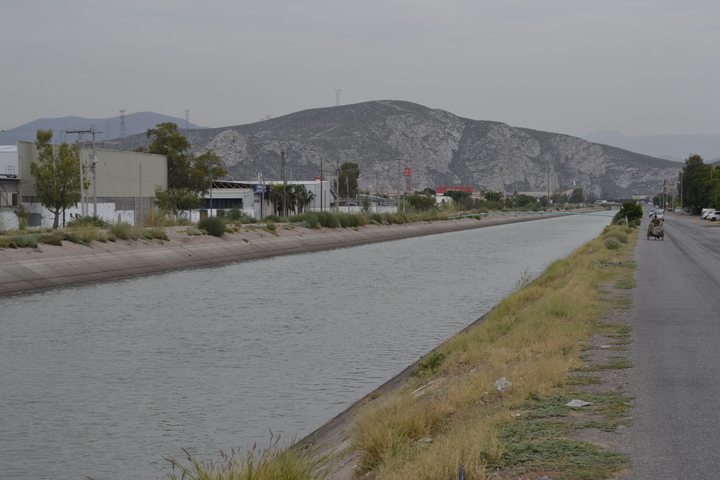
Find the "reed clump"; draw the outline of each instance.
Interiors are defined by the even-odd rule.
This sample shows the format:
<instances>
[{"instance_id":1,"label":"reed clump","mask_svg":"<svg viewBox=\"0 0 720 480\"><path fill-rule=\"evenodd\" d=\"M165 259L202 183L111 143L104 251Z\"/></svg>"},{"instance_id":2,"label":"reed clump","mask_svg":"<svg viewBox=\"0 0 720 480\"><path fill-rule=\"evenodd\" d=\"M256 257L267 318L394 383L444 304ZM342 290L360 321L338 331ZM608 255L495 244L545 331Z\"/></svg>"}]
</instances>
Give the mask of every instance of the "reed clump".
<instances>
[{"instance_id":1,"label":"reed clump","mask_svg":"<svg viewBox=\"0 0 720 480\"><path fill-rule=\"evenodd\" d=\"M256 446L247 451L233 450L229 453L221 452L219 459L206 461L199 460L186 450L185 460L167 459L172 464L172 473L167 476L172 480L321 480L327 477L327 459L314 451L304 451L292 448L280 448L277 436L268 447L261 449Z\"/></svg>"},{"instance_id":2,"label":"reed clump","mask_svg":"<svg viewBox=\"0 0 720 480\"><path fill-rule=\"evenodd\" d=\"M537 279L504 300L478 325L454 337L423 359L418 370L400 391L372 400L357 416L352 434L353 448L360 453L360 473L372 471L375 478L386 480L456 478L459 465L463 465L468 478L484 478L500 469L509 468L524 458L532 458L527 465L544 465L539 456L557 454L551 470L572 474L576 465L586 462L599 472L613 472L627 464L622 455L606 455L594 446L564 441L558 437L535 439L533 445L507 435L508 428L532 428L516 420L527 408L528 401L537 402L574 387L569 373L582 367L581 353L585 341L594 331L600 317L609 307L602 300L601 284L608 282L628 282L634 273L631 267L607 268L602 265L619 264L618 258L630 252L631 242L619 243L623 248L610 250L605 246L606 236L601 236L583 246L565 259L556 261ZM533 448L542 453L527 457ZM627 368L628 365L613 365L607 368ZM497 384L504 377L510 384ZM638 238L636 231L630 237Z\"/></svg>"}]
</instances>

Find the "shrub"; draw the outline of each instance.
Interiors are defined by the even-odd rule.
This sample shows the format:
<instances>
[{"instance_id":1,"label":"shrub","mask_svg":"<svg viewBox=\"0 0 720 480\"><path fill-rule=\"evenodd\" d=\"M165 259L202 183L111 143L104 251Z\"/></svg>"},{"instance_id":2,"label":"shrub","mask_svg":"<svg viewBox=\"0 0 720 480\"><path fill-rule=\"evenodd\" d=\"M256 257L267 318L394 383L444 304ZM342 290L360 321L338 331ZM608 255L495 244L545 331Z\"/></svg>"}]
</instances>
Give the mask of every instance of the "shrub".
<instances>
[{"instance_id":1,"label":"shrub","mask_svg":"<svg viewBox=\"0 0 720 480\"><path fill-rule=\"evenodd\" d=\"M351 215L347 214L341 214L337 215L339 225L343 228L346 228L352 225L350 223L350 219Z\"/></svg>"},{"instance_id":2,"label":"shrub","mask_svg":"<svg viewBox=\"0 0 720 480\"><path fill-rule=\"evenodd\" d=\"M44 244L59 246L62 246L62 242L64 239L64 235L60 232L56 231L48 234L43 234L38 237L38 242Z\"/></svg>"},{"instance_id":3,"label":"shrub","mask_svg":"<svg viewBox=\"0 0 720 480\"><path fill-rule=\"evenodd\" d=\"M273 232L276 231L277 227L275 223L271 222L268 222L266 225L266 227L268 230Z\"/></svg>"},{"instance_id":4,"label":"shrub","mask_svg":"<svg viewBox=\"0 0 720 480\"><path fill-rule=\"evenodd\" d=\"M123 240L136 239L140 237L133 226L126 222L118 222L113 224L108 227L108 238L114 237L114 238Z\"/></svg>"},{"instance_id":5,"label":"shrub","mask_svg":"<svg viewBox=\"0 0 720 480\"><path fill-rule=\"evenodd\" d=\"M315 228L319 226L319 220L318 216L314 213L304 213L306 214L295 215L289 218L289 221L293 223L301 224L306 227L311 228Z\"/></svg>"},{"instance_id":6,"label":"shrub","mask_svg":"<svg viewBox=\"0 0 720 480\"><path fill-rule=\"evenodd\" d=\"M316 213L320 226L326 228L337 228L339 225L338 216L329 212L322 212L316 212Z\"/></svg>"},{"instance_id":7,"label":"shrub","mask_svg":"<svg viewBox=\"0 0 720 480\"><path fill-rule=\"evenodd\" d=\"M88 216L86 217L77 217L66 224L66 227L76 227L91 226L99 228L107 228L110 223L97 216Z\"/></svg>"},{"instance_id":8,"label":"shrub","mask_svg":"<svg viewBox=\"0 0 720 480\"><path fill-rule=\"evenodd\" d=\"M63 231L65 239L71 242L83 245L89 245L93 241L99 239L99 231L93 226L83 226L74 228Z\"/></svg>"},{"instance_id":9,"label":"shrub","mask_svg":"<svg viewBox=\"0 0 720 480\"><path fill-rule=\"evenodd\" d=\"M264 217L263 220L266 222L282 222L282 218L276 215L272 214Z\"/></svg>"},{"instance_id":10,"label":"shrub","mask_svg":"<svg viewBox=\"0 0 720 480\"><path fill-rule=\"evenodd\" d=\"M9 248L38 248L38 243L34 235L27 234L29 235L15 235L10 238Z\"/></svg>"},{"instance_id":11,"label":"shrub","mask_svg":"<svg viewBox=\"0 0 720 480\"><path fill-rule=\"evenodd\" d=\"M144 230L142 234L143 238L150 239L169 240L168 236L164 228L160 227L149 228Z\"/></svg>"},{"instance_id":12,"label":"shrub","mask_svg":"<svg viewBox=\"0 0 720 480\"><path fill-rule=\"evenodd\" d=\"M616 250L620 248L621 247L621 243L617 240L613 238L607 238L605 241L605 247L610 250Z\"/></svg>"},{"instance_id":13,"label":"shrub","mask_svg":"<svg viewBox=\"0 0 720 480\"><path fill-rule=\"evenodd\" d=\"M437 352L433 352L418 364L417 368L412 372L411 376L416 377L421 377L431 373L435 373L442 364L446 357L446 353Z\"/></svg>"},{"instance_id":14,"label":"shrub","mask_svg":"<svg viewBox=\"0 0 720 480\"><path fill-rule=\"evenodd\" d=\"M607 237L610 238L614 239L622 243L627 243L628 241L628 235L623 232L615 230L608 232Z\"/></svg>"},{"instance_id":15,"label":"shrub","mask_svg":"<svg viewBox=\"0 0 720 480\"><path fill-rule=\"evenodd\" d=\"M225 234L226 228L225 222L221 219L217 217L213 216L209 216L200 220L197 225L198 229L207 231L209 235L221 237Z\"/></svg>"}]
</instances>

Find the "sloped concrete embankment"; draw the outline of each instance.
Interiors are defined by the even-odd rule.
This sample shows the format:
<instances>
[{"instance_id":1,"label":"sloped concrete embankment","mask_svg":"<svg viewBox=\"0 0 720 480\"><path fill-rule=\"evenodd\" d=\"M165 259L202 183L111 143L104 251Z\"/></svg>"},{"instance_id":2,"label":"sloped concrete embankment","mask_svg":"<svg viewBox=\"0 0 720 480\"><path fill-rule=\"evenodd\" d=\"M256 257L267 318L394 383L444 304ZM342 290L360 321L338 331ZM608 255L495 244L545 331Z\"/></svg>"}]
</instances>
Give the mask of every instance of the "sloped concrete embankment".
<instances>
[{"instance_id":1,"label":"sloped concrete embankment","mask_svg":"<svg viewBox=\"0 0 720 480\"><path fill-rule=\"evenodd\" d=\"M25 256L0 256L0 295L14 294L50 288L102 281L189 268L204 267L282 255L305 253L463 230L556 217L552 214L509 214L483 218L479 221L471 218L448 221L426 222L384 226L376 225L360 228L314 229L294 228L291 235L270 235L249 239L241 234L229 234L221 238L205 238L202 244L171 242L137 245L131 250L113 251L102 246L84 247L81 253L68 254L64 247L44 247Z\"/></svg>"}]
</instances>

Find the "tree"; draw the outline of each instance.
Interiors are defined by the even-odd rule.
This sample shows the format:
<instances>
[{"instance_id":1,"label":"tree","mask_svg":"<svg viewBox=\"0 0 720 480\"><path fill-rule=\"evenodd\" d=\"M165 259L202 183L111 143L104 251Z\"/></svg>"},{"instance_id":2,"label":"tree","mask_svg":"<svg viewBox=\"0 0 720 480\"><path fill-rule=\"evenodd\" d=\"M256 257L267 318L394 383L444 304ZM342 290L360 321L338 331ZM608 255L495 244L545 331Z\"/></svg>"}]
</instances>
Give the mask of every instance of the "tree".
<instances>
[{"instance_id":1,"label":"tree","mask_svg":"<svg viewBox=\"0 0 720 480\"><path fill-rule=\"evenodd\" d=\"M637 220L641 219L643 215L643 211L641 206L637 202L631 201L623 202L621 208L614 217L612 222L616 224L619 220L627 217L629 224L633 223L633 220Z\"/></svg>"},{"instance_id":2,"label":"tree","mask_svg":"<svg viewBox=\"0 0 720 480\"><path fill-rule=\"evenodd\" d=\"M720 170L716 169L714 171L711 165L704 164L703 158L699 155L691 155L686 160L686 164L683 170L681 187L684 204L692 207L694 213L699 213L702 208L709 207L717 207L720 194Z\"/></svg>"},{"instance_id":3,"label":"tree","mask_svg":"<svg viewBox=\"0 0 720 480\"><path fill-rule=\"evenodd\" d=\"M30 163L30 172L35 181L34 187L38 198L43 206L54 214L53 230L58 228L60 215L69 207L77 205L81 199L81 191L79 157L80 147L76 144L70 147L65 141L57 148L50 143L53 135L52 130L37 130L35 145L38 151L38 161Z\"/></svg>"},{"instance_id":4,"label":"tree","mask_svg":"<svg viewBox=\"0 0 720 480\"><path fill-rule=\"evenodd\" d=\"M574 188L571 196L569 200L570 203L577 204L584 203L584 198L583 189L581 188Z\"/></svg>"},{"instance_id":5,"label":"tree","mask_svg":"<svg viewBox=\"0 0 720 480\"><path fill-rule=\"evenodd\" d=\"M499 202L501 199L501 195L499 192L490 191L486 192L485 192L484 196L487 201L490 202Z\"/></svg>"},{"instance_id":6,"label":"tree","mask_svg":"<svg viewBox=\"0 0 720 480\"><path fill-rule=\"evenodd\" d=\"M279 214L284 212L284 202L287 202L287 209L288 215L293 214L299 214L303 212L306 207L308 207L315 197L314 193L310 191L302 184L287 184L284 189L282 184L275 184L271 186L269 195L270 201L275 204L275 211Z\"/></svg>"},{"instance_id":7,"label":"tree","mask_svg":"<svg viewBox=\"0 0 720 480\"><path fill-rule=\"evenodd\" d=\"M408 204L412 210L418 212L423 211L434 210L436 206L436 201L434 196L426 193L421 192L417 192L407 198Z\"/></svg>"},{"instance_id":8,"label":"tree","mask_svg":"<svg viewBox=\"0 0 720 480\"><path fill-rule=\"evenodd\" d=\"M308 207L312 202L314 200L315 196L314 192L310 191L303 185L297 185L294 194L296 198L296 203L298 210L298 214L303 213L304 209Z\"/></svg>"},{"instance_id":9,"label":"tree","mask_svg":"<svg viewBox=\"0 0 720 480\"><path fill-rule=\"evenodd\" d=\"M519 194L515 199L515 206L521 208L532 209L536 207L536 203L533 197L523 194Z\"/></svg>"},{"instance_id":10,"label":"tree","mask_svg":"<svg viewBox=\"0 0 720 480\"><path fill-rule=\"evenodd\" d=\"M155 192L155 201L157 206L162 210L170 213L177 217L181 211L188 211L199 207L201 203L200 198L195 194L187 189L181 188L171 189L165 190L158 187Z\"/></svg>"},{"instance_id":11,"label":"tree","mask_svg":"<svg viewBox=\"0 0 720 480\"><path fill-rule=\"evenodd\" d=\"M212 180L223 177L228 173L222 166L220 158L213 152L209 151L198 156L190 153L190 143L185 136L180 134L177 124L171 122L159 123L154 129L148 129L146 136L152 140L147 148L140 147L138 151L167 156L168 166L168 184L167 193L163 189L156 191L158 205L163 204L166 210L176 212L187 210L187 205L194 204L199 204L199 196L207 194L212 185ZM196 197L197 201L191 201L190 196ZM180 203L169 204L174 199ZM161 193L162 198L157 196L157 192Z\"/></svg>"},{"instance_id":12,"label":"tree","mask_svg":"<svg viewBox=\"0 0 720 480\"><path fill-rule=\"evenodd\" d=\"M452 198L453 202L457 209L462 210L467 210L471 209L473 205L473 201L470 192L459 190L446 190L445 196Z\"/></svg>"},{"instance_id":13,"label":"tree","mask_svg":"<svg viewBox=\"0 0 720 480\"><path fill-rule=\"evenodd\" d=\"M349 162L345 162L340 167L338 174L338 179L339 183L338 188L339 192L338 193L339 197L348 198L357 196L358 184L358 180L360 173L359 165L357 163Z\"/></svg>"}]
</instances>

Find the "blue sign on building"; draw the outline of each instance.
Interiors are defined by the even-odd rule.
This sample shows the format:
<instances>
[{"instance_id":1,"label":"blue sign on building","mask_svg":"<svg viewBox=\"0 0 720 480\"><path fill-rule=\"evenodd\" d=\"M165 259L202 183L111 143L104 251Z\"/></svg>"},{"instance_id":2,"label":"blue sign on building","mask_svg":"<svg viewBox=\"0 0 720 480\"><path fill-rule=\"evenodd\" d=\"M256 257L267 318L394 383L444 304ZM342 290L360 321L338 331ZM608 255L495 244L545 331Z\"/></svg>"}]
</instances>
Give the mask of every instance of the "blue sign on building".
<instances>
[{"instance_id":1,"label":"blue sign on building","mask_svg":"<svg viewBox=\"0 0 720 480\"><path fill-rule=\"evenodd\" d=\"M268 194L270 191L270 185L258 184L254 184L253 187L254 193Z\"/></svg>"}]
</instances>

